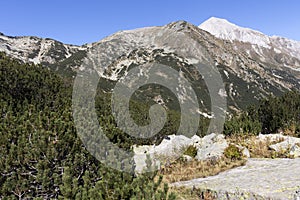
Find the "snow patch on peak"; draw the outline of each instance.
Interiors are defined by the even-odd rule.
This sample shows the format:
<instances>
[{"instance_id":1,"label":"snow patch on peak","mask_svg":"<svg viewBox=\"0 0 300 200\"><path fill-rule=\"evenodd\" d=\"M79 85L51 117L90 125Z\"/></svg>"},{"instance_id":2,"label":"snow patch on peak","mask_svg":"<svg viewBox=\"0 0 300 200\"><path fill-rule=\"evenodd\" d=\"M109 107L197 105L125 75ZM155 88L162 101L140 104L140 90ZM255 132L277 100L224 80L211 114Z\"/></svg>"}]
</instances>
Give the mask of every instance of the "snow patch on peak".
<instances>
[{"instance_id":1,"label":"snow patch on peak","mask_svg":"<svg viewBox=\"0 0 300 200\"><path fill-rule=\"evenodd\" d=\"M277 54L284 54L300 59L300 41L296 41L285 38L278 36L269 36L262 33L258 31L238 26L230 22L225 19L215 18L217 17L211 17L211 18L202 23L199 28L208 32L215 36L215 37L233 42L233 41L237 41L251 44L253 50L259 55L264 62L265 56L263 47L269 50L273 51Z\"/></svg>"},{"instance_id":2,"label":"snow patch on peak","mask_svg":"<svg viewBox=\"0 0 300 200\"><path fill-rule=\"evenodd\" d=\"M228 29L230 30L235 28L239 28L238 26L232 23L225 19L213 17L210 18L201 24L199 27L208 26L213 26L211 25L216 26L222 26L222 28Z\"/></svg>"},{"instance_id":3,"label":"snow patch on peak","mask_svg":"<svg viewBox=\"0 0 300 200\"><path fill-rule=\"evenodd\" d=\"M262 46L266 48L271 48L270 43L270 38L262 33L251 29L238 26L230 22L225 19L215 18L217 17L211 17L200 25L199 24L199 28L208 32L219 38L226 40L233 41L235 40L247 43L256 44L254 45Z\"/></svg>"}]
</instances>

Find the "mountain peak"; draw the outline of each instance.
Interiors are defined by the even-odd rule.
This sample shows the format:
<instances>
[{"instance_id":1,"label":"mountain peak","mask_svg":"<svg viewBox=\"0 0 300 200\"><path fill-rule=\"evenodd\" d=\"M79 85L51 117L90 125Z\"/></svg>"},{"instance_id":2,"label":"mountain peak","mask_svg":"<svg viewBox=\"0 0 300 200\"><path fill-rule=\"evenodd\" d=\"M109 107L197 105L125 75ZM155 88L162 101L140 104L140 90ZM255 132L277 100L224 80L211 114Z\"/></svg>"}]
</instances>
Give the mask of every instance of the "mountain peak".
<instances>
[{"instance_id":1,"label":"mountain peak","mask_svg":"<svg viewBox=\"0 0 300 200\"><path fill-rule=\"evenodd\" d=\"M188 30L189 28L195 26L193 25L188 22L183 20L178 20L180 21L176 21L169 24L166 26L177 31Z\"/></svg>"},{"instance_id":2,"label":"mountain peak","mask_svg":"<svg viewBox=\"0 0 300 200\"><path fill-rule=\"evenodd\" d=\"M220 25L224 27L227 27L225 26L229 27L234 28L232 27L238 28L238 26L232 23L227 20L222 18L212 17L211 17L200 25L201 26L210 25L208 24Z\"/></svg>"},{"instance_id":3,"label":"mountain peak","mask_svg":"<svg viewBox=\"0 0 300 200\"><path fill-rule=\"evenodd\" d=\"M270 48L270 38L262 33L251 29L238 26L224 19L213 17L211 17L200 25L199 28L200 28L210 33L219 38L227 40L234 41L234 40L258 45L258 46L262 46L266 48Z\"/></svg>"}]
</instances>

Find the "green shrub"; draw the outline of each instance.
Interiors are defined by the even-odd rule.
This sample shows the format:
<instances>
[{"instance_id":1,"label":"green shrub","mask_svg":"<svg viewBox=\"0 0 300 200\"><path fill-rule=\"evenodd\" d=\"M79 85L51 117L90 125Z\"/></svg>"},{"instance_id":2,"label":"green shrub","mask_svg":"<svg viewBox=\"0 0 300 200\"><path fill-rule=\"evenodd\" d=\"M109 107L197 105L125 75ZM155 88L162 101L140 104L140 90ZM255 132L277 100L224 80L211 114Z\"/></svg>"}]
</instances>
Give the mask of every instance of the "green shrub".
<instances>
[{"instance_id":1,"label":"green shrub","mask_svg":"<svg viewBox=\"0 0 300 200\"><path fill-rule=\"evenodd\" d=\"M197 148L195 146L191 145L189 146L188 146L183 154L186 155L191 156L193 159L197 154Z\"/></svg>"},{"instance_id":2,"label":"green shrub","mask_svg":"<svg viewBox=\"0 0 300 200\"><path fill-rule=\"evenodd\" d=\"M232 144L231 144L225 149L224 153L225 157L226 157L232 160L241 160L243 156L241 150L236 146Z\"/></svg>"}]
</instances>

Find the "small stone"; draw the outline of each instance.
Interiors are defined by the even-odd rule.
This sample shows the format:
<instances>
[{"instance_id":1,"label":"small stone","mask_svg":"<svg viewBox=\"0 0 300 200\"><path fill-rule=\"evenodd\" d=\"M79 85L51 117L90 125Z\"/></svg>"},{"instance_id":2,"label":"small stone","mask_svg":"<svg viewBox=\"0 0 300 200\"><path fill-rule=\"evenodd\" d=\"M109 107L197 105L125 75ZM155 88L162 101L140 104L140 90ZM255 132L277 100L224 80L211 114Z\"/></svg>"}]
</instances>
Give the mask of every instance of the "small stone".
<instances>
[{"instance_id":1,"label":"small stone","mask_svg":"<svg viewBox=\"0 0 300 200\"><path fill-rule=\"evenodd\" d=\"M246 158L250 158L251 156L250 157L250 152L245 146L242 151L243 156Z\"/></svg>"},{"instance_id":2,"label":"small stone","mask_svg":"<svg viewBox=\"0 0 300 200\"><path fill-rule=\"evenodd\" d=\"M289 154L295 158L300 157L300 146L299 148L298 144L296 144L290 149L290 153Z\"/></svg>"},{"instance_id":3,"label":"small stone","mask_svg":"<svg viewBox=\"0 0 300 200\"><path fill-rule=\"evenodd\" d=\"M242 152L243 157L248 158L250 158L250 152L246 147L238 145L234 145Z\"/></svg>"},{"instance_id":4,"label":"small stone","mask_svg":"<svg viewBox=\"0 0 300 200\"><path fill-rule=\"evenodd\" d=\"M190 156L188 155L184 155L182 156L184 161L189 162L193 160L194 159Z\"/></svg>"}]
</instances>

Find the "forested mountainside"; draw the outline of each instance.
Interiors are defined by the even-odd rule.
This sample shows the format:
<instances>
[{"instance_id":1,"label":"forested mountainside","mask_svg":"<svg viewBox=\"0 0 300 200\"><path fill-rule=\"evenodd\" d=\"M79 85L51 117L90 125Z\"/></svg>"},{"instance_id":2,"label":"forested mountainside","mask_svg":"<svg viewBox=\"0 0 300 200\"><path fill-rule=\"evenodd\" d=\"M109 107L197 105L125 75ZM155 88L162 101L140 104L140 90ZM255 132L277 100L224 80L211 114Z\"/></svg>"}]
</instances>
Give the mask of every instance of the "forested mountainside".
<instances>
[{"instance_id":1,"label":"forested mountainside","mask_svg":"<svg viewBox=\"0 0 300 200\"><path fill-rule=\"evenodd\" d=\"M40 199L58 198L79 199L148 199L154 196L158 199L175 199L174 193L168 194L168 185L160 186L163 177L154 181L155 172L137 176L108 168L95 159L86 149L77 135L72 118L71 101L71 83L46 68L30 64L24 64L17 60L11 59L1 52L0 57L0 68L1 100L0 109L1 113L0 124L0 146L1 150L0 169L1 176L0 183L1 199L26 199L34 197ZM272 97L268 100L263 100L258 106L253 106L238 116L232 118L225 123L224 133L228 135L233 134L257 134L262 131L271 132L282 130L290 130L299 135L300 129L300 94L296 90L281 97ZM100 123L104 123L107 128L105 134L122 148L128 148L135 143L151 143L151 141L143 141L134 139L117 129L111 114L107 97L97 98L96 103ZM158 138L175 132L177 127L178 112L170 112L170 122ZM133 101L132 107L136 112L136 119L140 119L139 115L148 107Z\"/></svg>"},{"instance_id":2,"label":"forested mountainside","mask_svg":"<svg viewBox=\"0 0 300 200\"><path fill-rule=\"evenodd\" d=\"M0 121L0 171L1 175L0 182L0 199L29 199L34 198L41 199L148 199L154 196L158 199L174 199L174 194L168 194L168 187L161 185L161 179L153 180L155 173L145 174L138 177L134 175L108 168L91 156L82 143L76 133L72 117L71 100L71 89L70 84L65 82L61 77L43 67L30 64L19 63L20 61L9 58L4 53L0 53L0 110L1 114ZM114 141L129 147L124 140L118 139L122 137L115 131L116 127L109 123L111 115L100 118L107 124L107 132Z\"/></svg>"}]
</instances>

